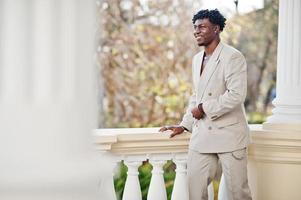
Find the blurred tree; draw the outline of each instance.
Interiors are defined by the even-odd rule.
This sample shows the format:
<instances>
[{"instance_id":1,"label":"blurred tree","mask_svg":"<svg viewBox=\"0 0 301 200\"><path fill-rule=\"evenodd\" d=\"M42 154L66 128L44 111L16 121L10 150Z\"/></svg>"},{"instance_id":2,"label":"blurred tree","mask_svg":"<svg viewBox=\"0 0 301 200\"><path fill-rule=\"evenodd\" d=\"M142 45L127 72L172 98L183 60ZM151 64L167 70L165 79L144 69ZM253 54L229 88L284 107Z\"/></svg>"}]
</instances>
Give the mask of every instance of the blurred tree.
<instances>
[{"instance_id":1,"label":"blurred tree","mask_svg":"<svg viewBox=\"0 0 301 200\"><path fill-rule=\"evenodd\" d=\"M181 118L185 109L188 99L191 94L191 59L198 49L194 41L191 20L193 13L193 7L199 7L199 4L194 1L178 1L170 0L158 1L136 0L104 0L98 2L99 13L101 21L102 31L99 40L100 46L99 51L99 55L101 63L101 70L105 92L104 97L105 127L139 127L160 126L164 124L170 124L177 123Z\"/></svg>"},{"instance_id":2,"label":"blurred tree","mask_svg":"<svg viewBox=\"0 0 301 200\"><path fill-rule=\"evenodd\" d=\"M246 58L248 65L248 93L246 103L247 112L257 112L266 114L267 108L271 100L271 93L275 87L276 73L277 42L278 24L278 0L270 0L265 4L264 8L249 13L244 15L236 15L228 21L225 32L222 36L224 41L242 51Z\"/></svg>"},{"instance_id":3,"label":"blurred tree","mask_svg":"<svg viewBox=\"0 0 301 200\"><path fill-rule=\"evenodd\" d=\"M136 0L100 0L98 4L101 28L99 40L99 57L104 87L103 110L105 115L103 121L105 127L143 127L177 123L181 118L191 91L191 59L198 49L192 36L191 18L194 12L201 4L194 1L174 1L170 0L158 1ZM247 113L256 112L265 114L275 87L276 69L277 41L278 15L278 0L269 0L263 9L258 10L242 15L237 15L228 20L226 28L222 35L224 41L241 50L246 57L248 65L248 94L246 102Z\"/></svg>"}]
</instances>

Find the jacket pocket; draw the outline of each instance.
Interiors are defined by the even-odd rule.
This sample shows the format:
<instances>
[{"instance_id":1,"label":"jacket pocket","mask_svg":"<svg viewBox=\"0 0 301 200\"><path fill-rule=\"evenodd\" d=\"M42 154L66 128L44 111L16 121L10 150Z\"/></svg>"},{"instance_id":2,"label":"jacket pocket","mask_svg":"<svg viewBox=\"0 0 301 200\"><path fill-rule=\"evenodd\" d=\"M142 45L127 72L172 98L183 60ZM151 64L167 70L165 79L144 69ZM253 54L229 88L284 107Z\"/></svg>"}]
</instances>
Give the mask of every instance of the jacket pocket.
<instances>
[{"instance_id":1,"label":"jacket pocket","mask_svg":"<svg viewBox=\"0 0 301 200\"><path fill-rule=\"evenodd\" d=\"M222 117L218 119L211 122L215 124L217 128L221 128L225 127L239 123L239 121L237 117Z\"/></svg>"},{"instance_id":2,"label":"jacket pocket","mask_svg":"<svg viewBox=\"0 0 301 200\"><path fill-rule=\"evenodd\" d=\"M232 155L233 157L238 160L242 160L246 155L246 148L243 149L234 151L233 150Z\"/></svg>"}]
</instances>

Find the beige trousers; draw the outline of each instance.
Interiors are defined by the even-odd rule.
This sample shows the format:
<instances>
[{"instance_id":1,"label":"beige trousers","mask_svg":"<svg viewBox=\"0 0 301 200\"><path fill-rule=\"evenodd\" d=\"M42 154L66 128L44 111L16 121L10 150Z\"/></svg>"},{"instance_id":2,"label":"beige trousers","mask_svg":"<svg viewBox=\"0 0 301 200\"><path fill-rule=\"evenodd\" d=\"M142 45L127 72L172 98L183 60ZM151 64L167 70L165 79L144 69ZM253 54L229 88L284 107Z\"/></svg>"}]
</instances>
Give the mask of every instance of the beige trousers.
<instances>
[{"instance_id":1,"label":"beige trousers","mask_svg":"<svg viewBox=\"0 0 301 200\"><path fill-rule=\"evenodd\" d=\"M227 190L229 200L252 200L250 190L248 185L247 174L247 156L246 149L223 153L200 153L189 149L188 156L188 162L187 164L188 172L189 200L208 200L208 195L207 188L216 175L218 168L220 162L225 179Z\"/></svg>"}]
</instances>

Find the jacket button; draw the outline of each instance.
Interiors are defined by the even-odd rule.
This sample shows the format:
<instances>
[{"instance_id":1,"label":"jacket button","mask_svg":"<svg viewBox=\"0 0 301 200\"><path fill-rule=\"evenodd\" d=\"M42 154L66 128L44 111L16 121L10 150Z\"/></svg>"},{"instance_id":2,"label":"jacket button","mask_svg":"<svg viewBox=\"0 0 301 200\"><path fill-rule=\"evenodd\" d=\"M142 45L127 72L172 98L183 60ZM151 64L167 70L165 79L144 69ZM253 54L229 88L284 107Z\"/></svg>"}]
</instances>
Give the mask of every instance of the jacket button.
<instances>
[{"instance_id":1,"label":"jacket button","mask_svg":"<svg viewBox=\"0 0 301 200\"><path fill-rule=\"evenodd\" d=\"M208 93L209 96L212 96L212 93Z\"/></svg>"},{"instance_id":2,"label":"jacket button","mask_svg":"<svg viewBox=\"0 0 301 200\"><path fill-rule=\"evenodd\" d=\"M208 130L212 130L212 127L210 126L209 125Z\"/></svg>"}]
</instances>

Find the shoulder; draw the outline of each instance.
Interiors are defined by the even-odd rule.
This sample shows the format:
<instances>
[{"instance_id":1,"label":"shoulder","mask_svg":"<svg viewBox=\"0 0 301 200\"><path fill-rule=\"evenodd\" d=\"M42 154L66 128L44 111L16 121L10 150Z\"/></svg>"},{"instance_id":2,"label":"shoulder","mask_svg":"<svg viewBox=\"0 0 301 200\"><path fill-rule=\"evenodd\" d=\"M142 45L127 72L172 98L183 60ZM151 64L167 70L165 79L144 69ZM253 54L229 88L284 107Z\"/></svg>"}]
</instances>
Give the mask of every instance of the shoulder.
<instances>
[{"instance_id":1,"label":"shoulder","mask_svg":"<svg viewBox=\"0 0 301 200\"><path fill-rule=\"evenodd\" d=\"M193 61L194 60L201 58L201 57L203 54L204 50L199 51L197 54L196 53L193 57Z\"/></svg>"},{"instance_id":2,"label":"shoulder","mask_svg":"<svg viewBox=\"0 0 301 200\"><path fill-rule=\"evenodd\" d=\"M192 67L197 63L199 63L202 59L202 57L204 50L199 51L197 54L196 53L193 57L192 62Z\"/></svg>"},{"instance_id":3,"label":"shoulder","mask_svg":"<svg viewBox=\"0 0 301 200\"><path fill-rule=\"evenodd\" d=\"M224 46L222 51L221 56L226 58L227 59L231 59L240 58L244 59L244 57L242 53L238 50L232 46L223 43Z\"/></svg>"},{"instance_id":4,"label":"shoulder","mask_svg":"<svg viewBox=\"0 0 301 200\"><path fill-rule=\"evenodd\" d=\"M224 65L225 73L232 73L235 71L245 70L247 67L246 59L245 58L241 52L235 48L229 45L225 44L221 53L220 58L220 59Z\"/></svg>"}]
</instances>

